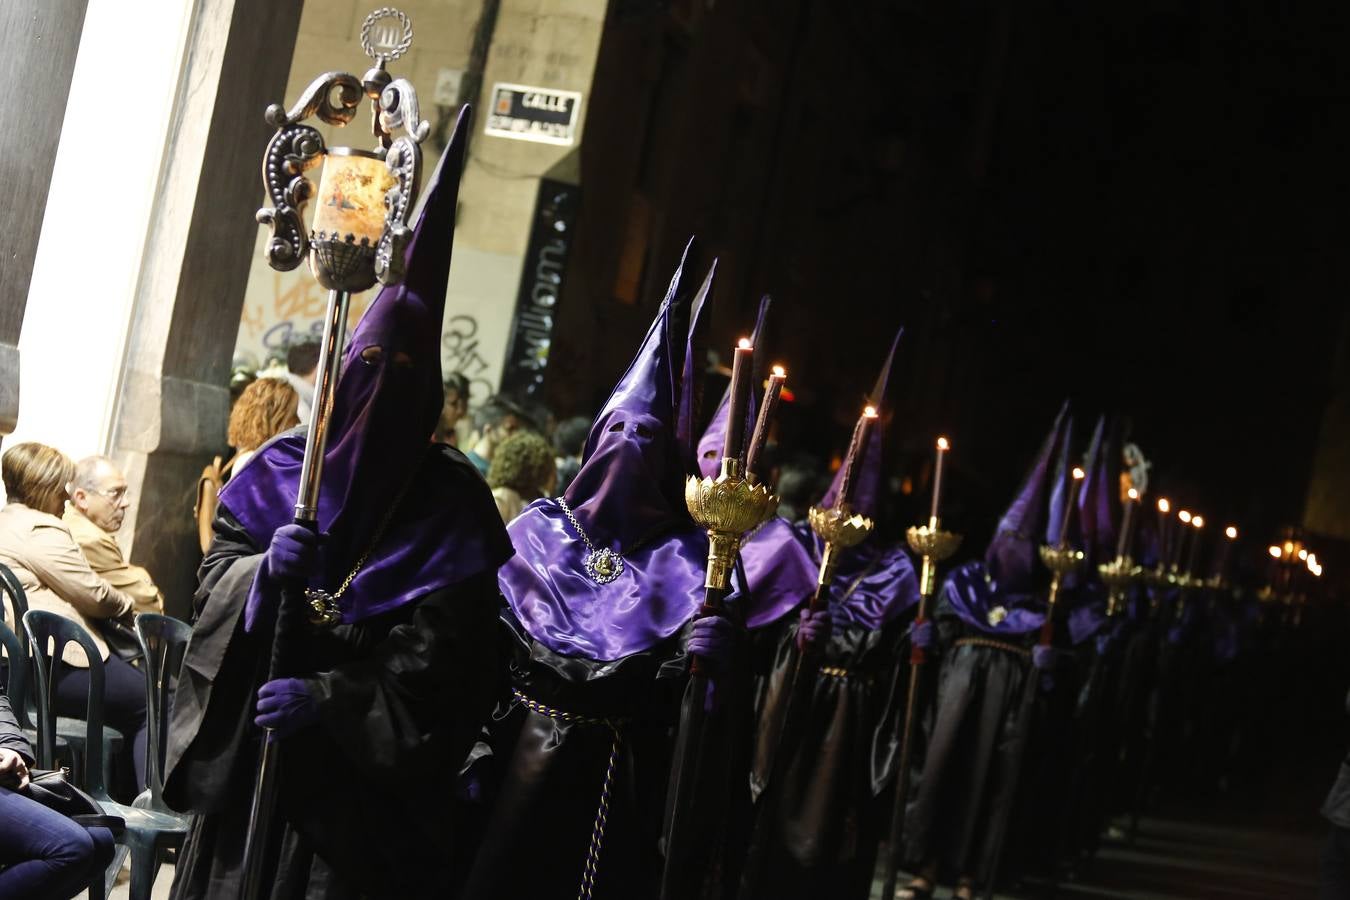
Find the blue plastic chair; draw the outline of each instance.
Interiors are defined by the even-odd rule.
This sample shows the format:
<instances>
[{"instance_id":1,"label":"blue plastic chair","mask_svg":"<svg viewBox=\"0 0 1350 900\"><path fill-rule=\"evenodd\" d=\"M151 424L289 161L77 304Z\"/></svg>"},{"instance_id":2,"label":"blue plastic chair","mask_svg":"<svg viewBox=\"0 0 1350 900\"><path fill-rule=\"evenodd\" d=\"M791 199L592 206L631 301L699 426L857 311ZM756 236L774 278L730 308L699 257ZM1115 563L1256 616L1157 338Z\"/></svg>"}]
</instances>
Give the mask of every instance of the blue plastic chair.
<instances>
[{"instance_id":1,"label":"blue plastic chair","mask_svg":"<svg viewBox=\"0 0 1350 900\"><path fill-rule=\"evenodd\" d=\"M187 820L183 817L133 805L129 806L113 801L107 792L103 764L103 725L104 671L102 658L92 639L81 625L73 620L45 611L31 610L22 617L28 635L34 666L40 765L50 767L56 725L52 702L56 672L66 645L73 642L82 648L89 661L89 692L87 700L84 769L84 788L109 815L120 817L125 821L125 831L116 839L130 849L132 860L130 900L150 900L152 887L161 860L169 850L180 849L186 838ZM109 890L117 869L110 867L105 889Z\"/></svg>"}]
</instances>

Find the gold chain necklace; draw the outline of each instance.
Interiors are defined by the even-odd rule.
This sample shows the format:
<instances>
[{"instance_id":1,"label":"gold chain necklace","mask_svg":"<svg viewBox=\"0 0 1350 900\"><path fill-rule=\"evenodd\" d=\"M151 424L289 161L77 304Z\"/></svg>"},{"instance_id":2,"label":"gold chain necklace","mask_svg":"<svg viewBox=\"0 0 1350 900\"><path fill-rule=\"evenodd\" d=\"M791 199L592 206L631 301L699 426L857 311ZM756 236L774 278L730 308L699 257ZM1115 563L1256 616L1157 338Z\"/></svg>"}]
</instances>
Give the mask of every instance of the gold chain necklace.
<instances>
[{"instance_id":1,"label":"gold chain necklace","mask_svg":"<svg viewBox=\"0 0 1350 900\"><path fill-rule=\"evenodd\" d=\"M378 526L370 542L351 570L342 582L336 592L331 593L321 588L306 587L304 594L309 610L309 621L316 626L332 626L341 619L341 610L337 602L345 593L383 537L411 483L409 479L392 502Z\"/></svg>"}]
</instances>

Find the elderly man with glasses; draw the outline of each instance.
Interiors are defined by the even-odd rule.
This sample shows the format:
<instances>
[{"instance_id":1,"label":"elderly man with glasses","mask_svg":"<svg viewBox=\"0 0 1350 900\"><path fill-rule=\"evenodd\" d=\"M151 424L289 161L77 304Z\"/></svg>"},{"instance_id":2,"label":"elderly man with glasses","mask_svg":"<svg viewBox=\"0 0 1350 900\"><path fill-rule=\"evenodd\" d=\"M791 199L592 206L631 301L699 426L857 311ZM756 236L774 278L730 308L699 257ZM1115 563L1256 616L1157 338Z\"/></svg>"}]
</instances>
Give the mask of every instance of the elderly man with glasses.
<instances>
[{"instance_id":1,"label":"elderly man with glasses","mask_svg":"<svg viewBox=\"0 0 1350 900\"><path fill-rule=\"evenodd\" d=\"M114 536L122 525L129 503L127 483L121 471L106 457L90 456L77 463L75 477L68 486L68 500L63 518L93 571L118 590L130 596L134 602L133 613L163 612L163 597L147 570L127 562Z\"/></svg>"}]
</instances>

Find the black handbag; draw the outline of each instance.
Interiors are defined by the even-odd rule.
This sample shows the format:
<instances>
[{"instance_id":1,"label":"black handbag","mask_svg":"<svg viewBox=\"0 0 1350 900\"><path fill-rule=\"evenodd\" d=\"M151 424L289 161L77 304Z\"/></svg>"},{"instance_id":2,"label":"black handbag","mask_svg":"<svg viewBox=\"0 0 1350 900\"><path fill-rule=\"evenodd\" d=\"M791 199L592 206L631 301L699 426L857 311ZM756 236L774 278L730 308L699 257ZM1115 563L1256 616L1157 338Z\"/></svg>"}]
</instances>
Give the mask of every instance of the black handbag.
<instances>
[{"instance_id":1,"label":"black handbag","mask_svg":"<svg viewBox=\"0 0 1350 900\"><path fill-rule=\"evenodd\" d=\"M106 827L117 831L124 827L124 820L119 817L105 814L102 808L94 798L69 782L67 769L49 770L34 770L29 770L29 783L20 793L32 800L75 821L85 827Z\"/></svg>"},{"instance_id":2,"label":"black handbag","mask_svg":"<svg viewBox=\"0 0 1350 900\"><path fill-rule=\"evenodd\" d=\"M142 658L141 647L133 627L124 620L119 618L92 619L91 620L111 652L124 661L131 663Z\"/></svg>"}]
</instances>

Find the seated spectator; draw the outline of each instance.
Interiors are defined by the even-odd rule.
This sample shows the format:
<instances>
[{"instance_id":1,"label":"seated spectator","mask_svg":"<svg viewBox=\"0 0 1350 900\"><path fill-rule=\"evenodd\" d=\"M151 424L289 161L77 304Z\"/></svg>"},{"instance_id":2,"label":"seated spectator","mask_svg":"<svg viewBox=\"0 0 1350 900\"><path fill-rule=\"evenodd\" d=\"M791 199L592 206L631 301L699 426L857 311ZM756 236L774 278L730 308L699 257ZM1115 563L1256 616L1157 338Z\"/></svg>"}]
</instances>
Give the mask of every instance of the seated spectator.
<instances>
[{"instance_id":1,"label":"seated spectator","mask_svg":"<svg viewBox=\"0 0 1350 900\"><path fill-rule=\"evenodd\" d=\"M519 431L504 440L496 450L487 478L503 522L511 522L529 502L554 491L558 479L551 446L545 439L533 432Z\"/></svg>"},{"instance_id":2,"label":"seated spectator","mask_svg":"<svg viewBox=\"0 0 1350 900\"><path fill-rule=\"evenodd\" d=\"M110 460L101 456L89 456L77 464L75 477L68 487L69 500L62 517L93 571L115 588L131 596L134 602L133 613L163 613L163 596L145 568L132 565L126 560L114 535L121 527L129 502L125 477Z\"/></svg>"},{"instance_id":3,"label":"seated spectator","mask_svg":"<svg viewBox=\"0 0 1350 900\"><path fill-rule=\"evenodd\" d=\"M87 828L23 795L34 760L32 747L20 729L6 697L0 693L0 897L39 900L68 900L88 888L111 863L115 852L112 832L103 827Z\"/></svg>"},{"instance_id":4,"label":"seated spectator","mask_svg":"<svg viewBox=\"0 0 1350 900\"><path fill-rule=\"evenodd\" d=\"M490 397L473 415L475 434L471 449L466 453L467 457L486 478L496 446L517 431L534 429L534 424L522 407L501 394Z\"/></svg>"},{"instance_id":5,"label":"seated spectator","mask_svg":"<svg viewBox=\"0 0 1350 900\"><path fill-rule=\"evenodd\" d=\"M236 455L226 469L236 471L244 466L260 446L275 436L300 424L302 420L298 413L300 398L294 387L284 379L265 377L254 382L245 389L230 414L227 438L230 445L236 449Z\"/></svg>"},{"instance_id":6,"label":"seated spectator","mask_svg":"<svg viewBox=\"0 0 1350 900\"><path fill-rule=\"evenodd\" d=\"M557 456L556 461L558 480L557 493L563 494L580 468L582 452L591 427L591 420L584 417L572 417L561 422L554 431L553 442Z\"/></svg>"},{"instance_id":7,"label":"seated spectator","mask_svg":"<svg viewBox=\"0 0 1350 900\"><path fill-rule=\"evenodd\" d=\"M98 620L120 618L130 626L135 600L111 585L92 570L61 517L67 497L66 486L75 478L75 465L58 450L35 442L17 443L0 457L0 474L9 500L0 511L0 561L11 569L26 593L30 609L45 610L76 621L86 629L104 661L104 708L108 725L121 732L131 749L138 791L145 788L147 722L144 674L111 652L96 626ZM88 661L81 647L67 643L62 657L65 664L57 666L54 707L58 715L80 718L86 713L89 684Z\"/></svg>"},{"instance_id":8,"label":"seated spectator","mask_svg":"<svg viewBox=\"0 0 1350 900\"><path fill-rule=\"evenodd\" d=\"M458 447L457 424L467 414L470 395L470 384L468 378L461 373L456 372L451 374L444 382L444 395L442 411L432 441Z\"/></svg>"}]
</instances>

